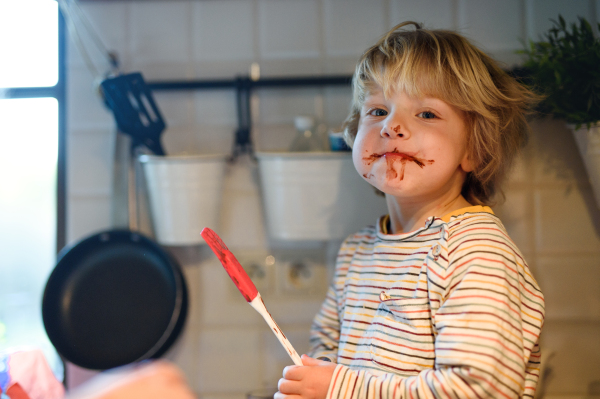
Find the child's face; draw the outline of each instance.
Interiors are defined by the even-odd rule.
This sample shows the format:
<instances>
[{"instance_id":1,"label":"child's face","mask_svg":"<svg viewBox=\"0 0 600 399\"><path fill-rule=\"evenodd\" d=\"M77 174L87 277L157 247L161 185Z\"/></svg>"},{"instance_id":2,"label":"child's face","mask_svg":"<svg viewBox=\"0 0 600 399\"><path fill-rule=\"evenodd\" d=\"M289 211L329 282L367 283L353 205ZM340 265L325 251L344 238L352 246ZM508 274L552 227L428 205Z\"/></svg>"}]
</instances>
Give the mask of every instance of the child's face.
<instances>
[{"instance_id":1,"label":"child's face","mask_svg":"<svg viewBox=\"0 0 600 399\"><path fill-rule=\"evenodd\" d=\"M353 161L356 169L365 180L383 192L401 199L411 199L417 201L433 201L446 198L452 191L459 194L467 172L472 170L466 147L467 135L464 117L461 111L437 98L413 98L402 92L392 93L389 98L385 97L382 90L378 88L368 95L361 110L357 135L353 147Z\"/></svg>"}]
</instances>

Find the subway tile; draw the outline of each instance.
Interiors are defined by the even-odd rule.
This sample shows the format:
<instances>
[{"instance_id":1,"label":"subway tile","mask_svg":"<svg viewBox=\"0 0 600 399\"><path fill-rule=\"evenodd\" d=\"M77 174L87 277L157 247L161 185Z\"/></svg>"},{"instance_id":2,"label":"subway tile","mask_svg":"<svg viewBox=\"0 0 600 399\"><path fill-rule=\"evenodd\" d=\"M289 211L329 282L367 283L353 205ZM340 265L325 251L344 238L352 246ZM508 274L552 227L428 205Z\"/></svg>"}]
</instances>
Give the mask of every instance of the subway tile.
<instances>
[{"instance_id":1,"label":"subway tile","mask_svg":"<svg viewBox=\"0 0 600 399\"><path fill-rule=\"evenodd\" d=\"M278 58L289 58L318 57L320 53L319 3L315 0L296 1L290 0L271 1L267 0L261 0L258 5L259 18L260 56L267 59Z\"/></svg>"},{"instance_id":2,"label":"subway tile","mask_svg":"<svg viewBox=\"0 0 600 399\"><path fill-rule=\"evenodd\" d=\"M176 156L181 155L193 155L202 153L202 147L197 139L197 127L193 125L184 125L180 126L167 126L161 137L161 141L165 152L168 155Z\"/></svg>"},{"instance_id":3,"label":"subway tile","mask_svg":"<svg viewBox=\"0 0 600 399\"><path fill-rule=\"evenodd\" d=\"M460 26L461 32L474 41L485 51L510 50L515 50L522 47L520 40L524 38L525 33L523 29L522 4L521 0L507 0L500 2L492 0L464 0L465 19L464 26ZM493 18L482 18L483 15L493 15Z\"/></svg>"},{"instance_id":4,"label":"subway tile","mask_svg":"<svg viewBox=\"0 0 600 399\"><path fill-rule=\"evenodd\" d=\"M217 90L213 91L199 91L193 94L194 104L193 113L196 124L207 126L226 126L228 127L237 126L236 94L234 90Z\"/></svg>"},{"instance_id":5,"label":"subway tile","mask_svg":"<svg viewBox=\"0 0 600 399\"><path fill-rule=\"evenodd\" d=\"M340 132L342 124L349 114L352 98L352 89L348 86L346 87L334 87L326 88L323 90L324 122L331 128Z\"/></svg>"},{"instance_id":6,"label":"subway tile","mask_svg":"<svg viewBox=\"0 0 600 399\"><path fill-rule=\"evenodd\" d=\"M588 183L588 177L581 157L579 154L573 134L562 121L549 118L532 120L530 124L532 129L532 138L535 154L533 167L535 180L536 183L560 183L571 182Z\"/></svg>"},{"instance_id":7,"label":"subway tile","mask_svg":"<svg viewBox=\"0 0 600 399\"><path fill-rule=\"evenodd\" d=\"M158 108L167 126L167 127L176 126L188 126L194 121L194 94L186 91L154 91L152 94Z\"/></svg>"},{"instance_id":8,"label":"subway tile","mask_svg":"<svg viewBox=\"0 0 600 399\"><path fill-rule=\"evenodd\" d=\"M533 172L532 169L532 156L533 152L530 144L523 149L520 155L516 157L512 168L509 172L507 179L507 185L517 185L530 184Z\"/></svg>"},{"instance_id":9,"label":"subway tile","mask_svg":"<svg viewBox=\"0 0 600 399\"><path fill-rule=\"evenodd\" d=\"M539 253L551 253L555 254L566 253L600 253L600 212L597 208L590 188L578 186L566 186L568 187L546 188L536 189L534 193L536 234L536 248Z\"/></svg>"},{"instance_id":10,"label":"subway tile","mask_svg":"<svg viewBox=\"0 0 600 399\"><path fill-rule=\"evenodd\" d=\"M76 17L72 20L76 27L81 39L83 49L90 57L95 66L99 68L98 72L102 74L108 71L110 66L107 57L106 51L115 52L122 63L129 58L129 47L127 27L128 15L127 5L119 2L103 2L99 3L89 2L78 2L72 8L77 16L82 15L84 19ZM82 67L86 65L82 49L73 38L74 32L69 31L69 46L67 54L68 65ZM84 21L88 22L91 27L90 31ZM75 10L81 10L81 14Z\"/></svg>"},{"instance_id":11,"label":"subway tile","mask_svg":"<svg viewBox=\"0 0 600 399\"><path fill-rule=\"evenodd\" d=\"M226 178L224 183L221 224L221 235L230 248L247 249L264 249L267 245L262 203L259 188L258 172L256 163L248 156L237 157L235 162L231 164L226 174Z\"/></svg>"},{"instance_id":12,"label":"subway tile","mask_svg":"<svg viewBox=\"0 0 600 399\"><path fill-rule=\"evenodd\" d=\"M356 56L342 56L338 57L328 57L322 60L323 74L330 75L352 76L354 74L355 68L359 58Z\"/></svg>"},{"instance_id":13,"label":"subway tile","mask_svg":"<svg viewBox=\"0 0 600 399\"><path fill-rule=\"evenodd\" d=\"M577 255L571 256L538 257L536 265L538 270L537 279L544 294L546 303L546 318L553 320L593 320L600 321L600 257L596 256Z\"/></svg>"},{"instance_id":14,"label":"subway tile","mask_svg":"<svg viewBox=\"0 0 600 399\"><path fill-rule=\"evenodd\" d=\"M263 384L267 386L277 384L278 380L282 377L283 369L287 366L294 364L287 352L282 346L271 330L263 330L261 337L264 348L265 355L263 359L264 364L261 365L264 370L264 377ZM305 354L309 348L309 326L301 327L290 327L281 325L282 330L292 345L299 355Z\"/></svg>"},{"instance_id":15,"label":"subway tile","mask_svg":"<svg viewBox=\"0 0 600 399\"><path fill-rule=\"evenodd\" d=\"M255 37L254 2L240 0L223 2L216 1L210 2L197 2L193 3L192 49L195 60L254 59Z\"/></svg>"},{"instance_id":16,"label":"subway tile","mask_svg":"<svg viewBox=\"0 0 600 399\"><path fill-rule=\"evenodd\" d=\"M321 75L325 73L323 69L323 63L321 59L316 57L304 57L306 58L292 59L262 59L260 62L260 77L271 77L308 76Z\"/></svg>"},{"instance_id":17,"label":"subway tile","mask_svg":"<svg viewBox=\"0 0 600 399\"><path fill-rule=\"evenodd\" d=\"M194 62L193 69L193 74L192 78L207 80L228 80L233 79L238 76L248 76L250 72L250 68L252 64L252 60L204 60L198 61L198 60ZM207 93L215 93L210 91L204 91Z\"/></svg>"},{"instance_id":18,"label":"subway tile","mask_svg":"<svg viewBox=\"0 0 600 399\"><path fill-rule=\"evenodd\" d=\"M312 294L287 294L281 291L282 280L277 280L279 292L275 298L271 298L268 304L270 312L279 324L288 324L292 325L302 323L310 326L322 303L325 298L325 291L321 290ZM327 287L327 282L324 282L325 289Z\"/></svg>"},{"instance_id":19,"label":"subway tile","mask_svg":"<svg viewBox=\"0 0 600 399\"><path fill-rule=\"evenodd\" d=\"M456 27L454 2L451 0L392 0L390 16L391 20L390 26L393 26L404 21L412 21L424 24L425 27L431 29L453 29Z\"/></svg>"},{"instance_id":20,"label":"subway tile","mask_svg":"<svg viewBox=\"0 0 600 399\"><path fill-rule=\"evenodd\" d=\"M532 21L534 26L532 30L534 37L532 39L536 41L541 39L543 34L545 34L553 25L550 20L557 20L560 13L567 23L578 22L577 16L585 17L589 22L593 17L591 14L590 2L587 0L533 0L533 16Z\"/></svg>"},{"instance_id":21,"label":"subway tile","mask_svg":"<svg viewBox=\"0 0 600 399\"><path fill-rule=\"evenodd\" d=\"M306 115L315 116L319 111L317 108L316 98L320 95L321 91L317 88L309 88L283 89L272 89L260 91L257 95L259 102L258 106L259 110L259 119L254 123L267 124L278 124L285 123L293 126L294 117L300 115Z\"/></svg>"},{"instance_id":22,"label":"subway tile","mask_svg":"<svg viewBox=\"0 0 600 399\"><path fill-rule=\"evenodd\" d=\"M137 71L142 73L146 82L157 81L174 80L178 81L182 80L191 79L194 77L194 67L191 63L178 61L167 61L151 62L142 58L135 57L129 62L131 71Z\"/></svg>"},{"instance_id":23,"label":"subway tile","mask_svg":"<svg viewBox=\"0 0 600 399\"><path fill-rule=\"evenodd\" d=\"M204 327L215 328L219 327L224 328L252 328L263 323L261 316L251 308L239 292L227 274L223 267L210 251L210 249L206 248L207 254L211 257L204 261L200 267L201 289L200 300L202 304L202 310L200 316L200 321ZM236 250L229 245L228 241L224 239L229 248L233 251ZM220 235L220 231L216 232Z\"/></svg>"},{"instance_id":24,"label":"subway tile","mask_svg":"<svg viewBox=\"0 0 600 399\"><path fill-rule=\"evenodd\" d=\"M211 154L230 154L232 151L234 134L237 127L192 125L184 126L167 127L162 136L162 143L166 153L169 155L188 155Z\"/></svg>"},{"instance_id":25,"label":"subway tile","mask_svg":"<svg viewBox=\"0 0 600 399\"><path fill-rule=\"evenodd\" d=\"M256 388L259 384L261 373L260 367L256 367L261 363L262 354L261 347L261 332L258 328L246 327L212 328L202 330L200 334L198 360L198 373L195 377L196 383L194 389L201 393L206 392L234 393L239 392L247 392Z\"/></svg>"},{"instance_id":26,"label":"subway tile","mask_svg":"<svg viewBox=\"0 0 600 399\"><path fill-rule=\"evenodd\" d=\"M504 225L510 237L521 251L526 252L531 251L532 247L533 228L533 220L531 196L528 190L514 188L505 190L506 201L503 204L494 206L493 209Z\"/></svg>"},{"instance_id":27,"label":"subway tile","mask_svg":"<svg viewBox=\"0 0 600 399\"><path fill-rule=\"evenodd\" d=\"M509 70L515 67L521 66L523 63L523 55L517 53L515 51L523 47L519 43L518 47L511 49L504 49L488 50L478 45L481 49L485 50L486 54L496 60L499 66L505 70Z\"/></svg>"},{"instance_id":28,"label":"subway tile","mask_svg":"<svg viewBox=\"0 0 600 399\"><path fill-rule=\"evenodd\" d=\"M234 143L234 137L237 127L235 126L198 126L195 138L201 150L200 153L207 154L232 154Z\"/></svg>"},{"instance_id":29,"label":"subway tile","mask_svg":"<svg viewBox=\"0 0 600 399\"><path fill-rule=\"evenodd\" d=\"M104 128L108 131L113 130L115 125L113 114L105 105L98 91L97 86L99 82L95 80L94 76L87 69L79 67L74 67L69 69L69 76L67 80L67 105L68 129L97 129Z\"/></svg>"},{"instance_id":30,"label":"subway tile","mask_svg":"<svg viewBox=\"0 0 600 399\"><path fill-rule=\"evenodd\" d=\"M293 140L296 132L294 126L288 122L288 124L268 125L253 126L253 133L256 152L276 151L287 151Z\"/></svg>"},{"instance_id":31,"label":"subway tile","mask_svg":"<svg viewBox=\"0 0 600 399\"><path fill-rule=\"evenodd\" d=\"M92 196L86 197L69 195L67 199L68 206L67 223L67 243L70 244L80 240L89 235L97 233L99 231L111 228L110 205L110 198L107 196Z\"/></svg>"},{"instance_id":32,"label":"subway tile","mask_svg":"<svg viewBox=\"0 0 600 399\"><path fill-rule=\"evenodd\" d=\"M68 169L68 187L71 192L93 194L110 195L112 188L112 183L113 173L112 164L114 153L114 134L109 131L97 130L91 131L72 131L69 136L68 149L68 157L70 165Z\"/></svg>"},{"instance_id":33,"label":"subway tile","mask_svg":"<svg viewBox=\"0 0 600 399\"><path fill-rule=\"evenodd\" d=\"M193 329L201 323L200 315L202 314L203 306L202 298L201 269L199 265L183 265L180 266L184 275L186 285L188 293L188 312L186 321L186 325Z\"/></svg>"},{"instance_id":34,"label":"subway tile","mask_svg":"<svg viewBox=\"0 0 600 399\"><path fill-rule=\"evenodd\" d=\"M324 0L324 44L327 56L358 56L370 46L374 44L387 30L385 1L377 0L366 2L359 0Z\"/></svg>"},{"instance_id":35,"label":"subway tile","mask_svg":"<svg viewBox=\"0 0 600 399\"><path fill-rule=\"evenodd\" d=\"M130 10L129 32L131 49L131 57L139 63L185 63L190 60L191 40L191 3L186 1L174 1L165 2L134 2L129 4Z\"/></svg>"},{"instance_id":36,"label":"subway tile","mask_svg":"<svg viewBox=\"0 0 600 399\"><path fill-rule=\"evenodd\" d=\"M542 332L541 339L542 357L548 359L544 361L546 367L551 369L552 375L548 382L546 391L548 395L573 395L598 394L598 385L600 381L600 331L600 322L557 322L547 321Z\"/></svg>"}]
</instances>

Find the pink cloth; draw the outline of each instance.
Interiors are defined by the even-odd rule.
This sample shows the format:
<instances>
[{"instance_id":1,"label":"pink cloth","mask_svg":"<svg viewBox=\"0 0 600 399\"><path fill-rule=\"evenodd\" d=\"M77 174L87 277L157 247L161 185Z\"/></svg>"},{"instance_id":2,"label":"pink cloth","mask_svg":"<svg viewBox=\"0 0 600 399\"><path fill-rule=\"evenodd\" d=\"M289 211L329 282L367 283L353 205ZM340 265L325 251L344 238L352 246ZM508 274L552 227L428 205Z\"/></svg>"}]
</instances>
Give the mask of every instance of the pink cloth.
<instances>
[{"instance_id":1,"label":"pink cloth","mask_svg":"<svg viewBox=\"0 0 600 399\"><path fill-rule=\"evenodd\" d=\"M17 384L23 389L30 399L62 399L65 395L65 391L62 383L57 380L49 366L42 351L40 350L32 350L15 352L8 355L8 373L9 377L7 394L10 394L11 387Z\"/></svg>"}]
</instances>

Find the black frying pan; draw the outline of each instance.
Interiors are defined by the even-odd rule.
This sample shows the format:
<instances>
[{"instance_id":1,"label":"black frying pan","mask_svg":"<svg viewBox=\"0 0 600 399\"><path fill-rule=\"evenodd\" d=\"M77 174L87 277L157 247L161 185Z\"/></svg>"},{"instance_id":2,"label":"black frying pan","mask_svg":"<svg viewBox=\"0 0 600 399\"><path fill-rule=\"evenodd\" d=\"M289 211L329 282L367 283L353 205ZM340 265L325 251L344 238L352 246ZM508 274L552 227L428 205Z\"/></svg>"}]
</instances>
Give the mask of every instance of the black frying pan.
<instances>
[{"instance_id":1,"label":"black frying pan","mask_svg":"<svg viewBox=\"0 0 600 399\"><path fill-rule=\"evenodd\" d=\"M186 319L188 302L185 281L177 262L157 244L144 236L129 230L111 230L90 236L72 247L61 251L57 265L49 277L44 293L42 307L43 322L48 336L58 352L67 360L81 367L101 370L163 355L175 341L183 328Z\"/></svg>"}]
</instances>

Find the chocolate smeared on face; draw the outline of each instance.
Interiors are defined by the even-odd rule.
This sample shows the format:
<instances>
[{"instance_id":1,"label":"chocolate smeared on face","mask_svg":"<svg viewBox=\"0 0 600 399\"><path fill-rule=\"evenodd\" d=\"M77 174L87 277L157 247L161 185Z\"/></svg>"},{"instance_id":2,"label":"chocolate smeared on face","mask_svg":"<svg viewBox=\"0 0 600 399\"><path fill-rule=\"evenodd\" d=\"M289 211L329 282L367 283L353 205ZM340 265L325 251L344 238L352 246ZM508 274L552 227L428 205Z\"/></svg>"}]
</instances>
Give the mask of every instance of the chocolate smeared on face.
<instances>
[{"instance_id":1,"label":"chocolate smeared on face","mask_svg":"<svg viewBox=\"0 0 600 399\"><path fill-rule=\"evenodd\" d=\"M405 165L409 161L413 162L421 168L422 168L427 164L433 164L435 160L427 160L399 152L396 147L393 151L379 154L375 153L363 158L366 165L370 165L380 158L385 158L388 168L386 174L386 178L403 180L404 176ZM400 172L396 171L395 165L398 160L401 164ZM364 173L363 177L367 178L367 179L373 176L372 174L368 175Z\"/></svg>"}]
</instances>

